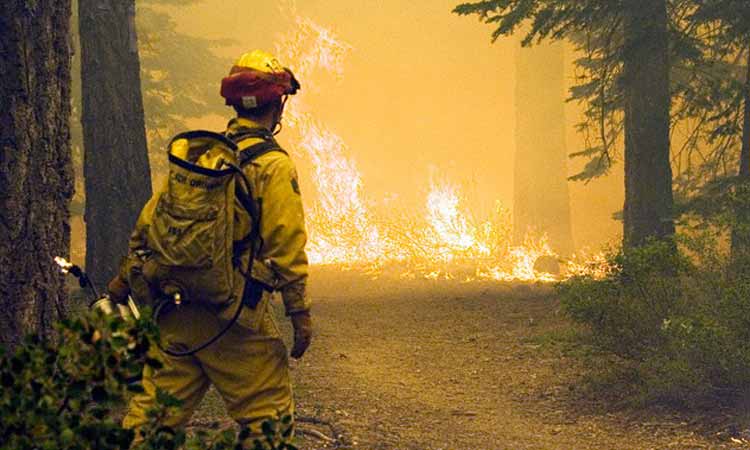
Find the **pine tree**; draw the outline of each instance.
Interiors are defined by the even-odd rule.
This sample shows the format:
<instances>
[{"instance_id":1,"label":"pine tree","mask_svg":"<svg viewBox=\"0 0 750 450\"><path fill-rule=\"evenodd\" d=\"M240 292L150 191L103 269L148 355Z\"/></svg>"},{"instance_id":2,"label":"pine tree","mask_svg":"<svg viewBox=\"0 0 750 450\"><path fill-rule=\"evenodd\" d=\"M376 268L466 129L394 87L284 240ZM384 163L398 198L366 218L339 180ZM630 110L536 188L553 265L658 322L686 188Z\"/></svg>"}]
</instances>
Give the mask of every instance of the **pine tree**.
<instances>
[{"instance_id":1,"label":"pine tree","mask_svg":"<svg viewBox=\"0 0 750 450\"><path fill-rule=\"evenodd\" d=\"M25 332L35 332L43 336L48 334L52 323L66 314L66 298L63 278L53 260L54 256L67 256L69 244L69 221L68 206L73 193L73 175L71 161L69 124L70 106L70 45L69 40L70 0L5 0L0 18L0 128L1 151L0 156L0 343L14 345Z\"/></svg>"},{"instance_id":2,"label":"pine tree","mask_svg":"<svg viewBox=\"0 0 750 450\"><path fill-rule=\"evenodd\" d=\"M217 56L211 49L232 42L225 40L213 40L184 34L177 30L177 23L162 6L184 6L201 0L143 0L137 2L136 19L141 77L141 88L152 181L152 185L160 185L160 179L166 175L167 165L164 150L169 139L178 133L187 129L186 119L203 117L208 114L222 114L226 108L217 98L218 82L232 63ZM83 169L83 135L80 116L81 102L80 64L80 49L78 31L77 0L73 0L74 46L76 50L73 59L73 109L71 129L76 177L76 193L70 210L73 215L83 216L85 210L85 197ZM85 254L85 243L73 235L73 254Z\"/></svg>"},{"instance_id":3,"label":"pine tree","mask_svg":"<svg viewBox=\"0 0 750 450\"><path fill-rule=\"evenodd\" d=\"M625 170L624 241L625 247L635 247L646 243L650 237L663 238L674 234L673 209L672 174L670 159L670 106L671 100L669 72L667 10L666 0L626 0L623 6L624 25L623 71L625 150L624 158Z\"/></svg>"},{"instance_id":4,"label":"pine tree","mask_svg":"<svg viewBox=\"0 0 750 450\"><path fill-rule=\"evenodd\" d=\"M713 159L718 159L728 153L731 161L736 159L736 176L731 184L733 196L730 203L732 230L731 241L733 258L742 266L750 255L750 3L744 0L705 0L696 2L696 8L690 18L711 42L706 57L711 65L722 66L724 70L706 71L707 75L703 77L705 106L704 114L708 119L708 143L715 143L712 153Z\"/></svg>"},{"instance_id":5,"label":"pine tree","mask_svg":"<svg viewBox=\"0 0 750 450\"><path fill-rule=\"evenodd\" d=\"M85 219L86 223L86 269L92 280L99 285L105 284L117 271L121 258L125 255L129 236L140 210L151 194L151 182L145 131L135 19L135 0L79 0L79 23L81 50L82 84L82 119L84 142L84 174L86 193Z\"/></svg>"},{"instance_id":6,"label":"pine tree","mask_svg":"<svg viewBox=\"0 0 750 450\"><path fill-rule=\"evenodd\" d=\"M640 246L649 238L665 238L674 233L672 181L669 138L670 120L669 25L666 0L624 0L615 2L603 0L487 0L458 5L453 11L461 15L476 14L482 21L495 25L493 39L513 34L522 23L530 22L530 31L525 35L524 43L528 45L546 38L572 41L585 57L576 62L582 75L578 86L572 90L573 97L586 103L586 121L579 127L588 140L587 148L573 155L589 157L590 161L583 173L573 178L586 179L606 174L615 158L614 151L624 130L625 135L626 197L623 240L626 247Z\"/></svg>"}]
</instances>

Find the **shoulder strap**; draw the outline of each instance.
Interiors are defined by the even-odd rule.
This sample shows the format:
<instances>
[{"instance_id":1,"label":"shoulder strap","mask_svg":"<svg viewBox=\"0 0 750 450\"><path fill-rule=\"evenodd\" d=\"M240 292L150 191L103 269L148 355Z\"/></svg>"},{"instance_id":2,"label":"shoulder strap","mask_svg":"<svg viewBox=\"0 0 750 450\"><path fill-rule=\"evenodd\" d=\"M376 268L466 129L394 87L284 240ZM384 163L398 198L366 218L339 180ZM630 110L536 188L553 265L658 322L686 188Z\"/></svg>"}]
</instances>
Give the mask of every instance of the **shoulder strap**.
<instances>
[{"instance_id":1,"label":"shoulder strap","mask_svg":"<svg viewBox=\"0 0 750 450\"><path fill-rule=\"evenodd\" d=\"M259 138L263 141L240 151L239 156L239 166L243 167L255 159L263 155L272 151L276 151L287 154L279 145L269 130L260 127L252 128L241 127L232 133L226 131L224 135L236 145L247 139L254 138Z\"/></svg>"},{"instance_id":2,"label":"shoulder strap","mask_svg":"<svg viewBox=\"0 0 750 450\"><path fill-rule=\"evenodd\" d=\"M247 194L237 185L236 194L238 200L251 217L252 225L252 230L249 235L239 241L235 242L234 249L234 260L239 262L239 258L246 250L253 249L253 258L256 252L260 250L263 245L260 233L260 224L262 212L262 199L255 199L252 191L252 187L244 174L240 173L247 190ZM243 168L248 164L259 157L270 152L276 151L289 155L279 145L268 130L257 128L245 129L228 137L236 144L249 138L260 138L264 140L240 151L238 156L239 168ZM253 248L256 243L257 247Z\"/></svg>"},{"instance_id":3,"label":"shoulder strap","mask_svg":"<svg viewBox=\"0 0 750 450\"><path fill-rule=\"evenodd\" d=\"M250 217L251 223L251 230L248 235L233 244L233 263L235 267L239 266L241 256L248 250L252 250L251 260L251 264L257 253L262 247L262 237L260 233L261 207L259 199L257 203L253 196L252 187L240 167L239 169L239 177L245 184L247 191L246 193L238 183L235 188L235 196Z\"/></svg>"},{"instance_id":4,"label":"shoulder strap","mask_svg":"<svg viewBox=\"0 0 750 450\"><path fill-rule=\"evenodd\" d=\"M275 140L271 139L270 141L263 141L253 145L241 151L239 157L240 179L244 182L247 192L245 192L238 184L235 190L235 195L240 203L250 216L251 220L251 231L246 237L234 243L233 254L233 258L235 266L239 266L239 259L246 251L251 250L253 254L251 260L255 258L256 253L259 252L263 245L262 238L260 234L260 224L262 212L262 206L261 199L255 199L250 182L241 170L245 166L255 159L264 154L274 151L284 152L278 145Z\"/></svg>"},{"instance_id":5,"label":"shoulder strap","mask_svg":"<svg viewBox=\"0 0 750 450\"><path fill-rule=\"evenodd\" d=\"M287 152L282 149L275 140L271 138L270 140L265 140L240 151L239 156L239 163L240 167L244 167L249 163L261 156L270 152L277 151L288 155Z\"/></svg>"},{"instance_id":6,"label":"shoulder strap","mask_svg":"<svg viewBox=\"0 0 750 450\"><path fill-rule=\"evenodd\" d=\"M262 238L259 232L262 210L261 199L255 199L250 183L244 173L241 173L241 178L245 185L247 193L241 189L238 184L236 191L236 195L243 207L248 213L252 219L253 230L250 235L239 242L244 242L240 249L245 249L255 241L260 241L258 248L262 247ZM240 168L244 168L248 164L257 158L272 151L276 151L286 153L271 136L270 140L266 140L248 147L240 152L238 159Z\"/></svg>"},{"instance_id":7,"label":"shoulder strap","mask_svg":"<svg viewBox=\"0 0 750 450\"><path fill-rule=\"evenodd\" d=\"M265 140L272 139L273 135L268 129L260 127L239 127L232 130L228 130L224 132L225 136L236 143L248 138L254 137L257 138L262 138Z\"/></svg>"},{"instance_id":8,"label":"shoulder strap","mask_svg":"<svg viewBox=\"0 0 750 450\"><path fill-rule=\"evenodd\" d=\"M263 239L260 233L260 227L262 212L262 198L255 199L250 183L242 170L246 165L261 156L270 152L277 151L289 155L279 145L268 130L257 128L251 129L241 129L238 133L226 136L236 144L250 138L262 138L261 142L252 145L240 151L238 156L239 170L240 177L246 186L247 192L243 191L238 184L236 188L236 196L238 200L251 217L252 228L249 234L239 241L234 242L233 249L233 261L235 268L239 266L241 256L250 250L250 267L263 246ZM249 274L243 274L246 279L245 287L242 296L242 302L252 309L256 308L262 297L263 288L271 292L271 288L261 286L259 282L251 278Z\"/></svg>"}]
</instances>

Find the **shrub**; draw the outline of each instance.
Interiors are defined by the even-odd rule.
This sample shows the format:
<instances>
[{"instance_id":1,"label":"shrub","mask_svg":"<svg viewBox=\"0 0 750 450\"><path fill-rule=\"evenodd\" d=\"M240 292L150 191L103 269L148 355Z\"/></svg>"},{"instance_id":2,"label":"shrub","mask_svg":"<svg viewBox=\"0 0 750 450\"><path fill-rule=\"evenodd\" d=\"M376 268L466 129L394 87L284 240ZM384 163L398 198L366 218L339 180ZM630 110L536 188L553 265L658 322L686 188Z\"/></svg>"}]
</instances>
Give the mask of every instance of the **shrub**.
<instances>
[{"instance_id":1,"label":"shrub","mask_svg":"<svg viewBox=\"0 0 750 450\"><path fill-rule=\"evenodd\" d=\"M121 427L119 420L129 393L142 391L140 380L142 369L146 364L158 370L162 364L150 357L148 351L158 337L158 330L146 313L142 319L127 321L97 313L91 313L56 324L58 338L54 341L45 341L33 336L29 337L12 352L0 351L0 449L129 449L134 441L135 432ZM248 430L241 430L238 434L231 431L217 433L199 432L190 437L183 431L163 426L161 422L171 409L180 407L178 401L166 393L159 391L156 407L148 412L151 421L141 430L143 440L135 448L143 450L154 449L242 449L241 443L249 436ZM263 423L264 442L254 441L253 450L290 450L296 448L287 442L291 435L291 418L286 417L280 423Z\"/></svg>"},{"instance_id":2,"label":"shrub","mask_svg":"<svg viewBox=\"0 0 750 450\"><path fill-rule=\"evenodd\" d=\"M641 248L610 255L611 269L606 279L598 280L585 276L574 278L558 286L564 311L575 321L590 331L583 335L584 343L592 346L598 355L616 362L619 369L625 369L647 399L663 399L688 404L730 394L738 394L750 386L750 278L732 273L728 257L719 251L718 241L707 236L693 237L680 236L676 242L653 242Z\"/></svg>"}]
</instances>

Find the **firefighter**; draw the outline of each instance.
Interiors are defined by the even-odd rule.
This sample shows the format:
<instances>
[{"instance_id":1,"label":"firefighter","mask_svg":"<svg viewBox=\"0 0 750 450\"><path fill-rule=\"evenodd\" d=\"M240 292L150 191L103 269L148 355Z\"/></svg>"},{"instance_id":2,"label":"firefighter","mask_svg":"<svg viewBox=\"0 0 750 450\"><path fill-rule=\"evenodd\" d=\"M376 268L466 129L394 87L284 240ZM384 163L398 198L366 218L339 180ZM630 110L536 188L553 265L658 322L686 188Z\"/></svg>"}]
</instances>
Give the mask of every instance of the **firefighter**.
<instances>
[{"instance_id":1,"label":"firefighter","mask_svg":"<svg viewBox=\"0 0 750 450\"><path fill-rule=\"evenodd\" d=\"M136 429L147 421L146 411L155 404L157 389L165 391L182 401L181 410L167 418L165 425L177 427L186 423L209 387L213 385L222 397L229 413L240 425L249 427L255 437L260 436L260 425L267 420L276 420L293 414L294 408L286 348L269 307L272 289L279 292L294 329L294 341L290 355L296 359L302 357L311 342L312 332L310 301L306 295L308 263L305 251L306 235L300 191L294 164L284 151L268 151L242 168L259 213L259 234L258 253L248 271L261 289L245 289L244 293L261 292L253 308L244 308L235 324L216 342L190 356L174 357L159 349L153 350L165 367L158 370L144 369L143 382L144 392L133 396L123 423L125 427ZM256 50L241 57L222 81L221 94L237 114L229 123L224 135L234 141L241 150L268 139L279 131L285 103L300 87L292 72L283 66L270 54ZM214 336L232 317L230 309L217 313L198 301L181 305L158 320L163 341L181 344L188 348L197 346ZM135 286L129 279L125 268L108 286L114 301L123 301ZM143 230L147 228L149 214L142 213L130 242L130 255L146 246ZM237 237L247 236L254 222L249 214L236 214L235 233ZM153 199L143 210L155 208Z\"/></svg>"}]
</instances>

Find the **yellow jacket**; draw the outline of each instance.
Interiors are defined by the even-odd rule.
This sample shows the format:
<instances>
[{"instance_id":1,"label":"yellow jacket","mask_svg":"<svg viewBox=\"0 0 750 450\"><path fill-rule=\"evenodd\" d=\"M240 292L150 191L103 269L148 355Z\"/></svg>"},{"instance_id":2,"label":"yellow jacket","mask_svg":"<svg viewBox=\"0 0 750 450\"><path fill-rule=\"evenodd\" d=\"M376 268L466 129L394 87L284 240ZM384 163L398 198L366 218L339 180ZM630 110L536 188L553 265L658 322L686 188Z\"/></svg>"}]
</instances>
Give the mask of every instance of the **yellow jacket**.
<instances>
[{"instance_id":1,"label":"yellow jacket","mask_svg":"<svg viewBox=\"0 0 750 450\"><path fill-rule=\"evenodd\" d=\"M243 170L249 182L260 213L260 234L262 245L250 270L251 277L280 292L288 315L310 310L310 302L306 294L306 284L308 273L308 263L305 247L307 237L302 203L295 166L288 154L273 150L258 157L245 166ZM159 193L155 193L141 213L129 243L129 251L131 255L141 249L146 249L145 230L159 198ZM234 241L238 241L248 235L253 225L249 214L236 214ZM262 128L259 124L244 118L236 118L229 122L226 133L230 138L242 128ZM261 141L261 138L250 137L237 143L241 151ZM244 208L237 199L236 211L245 212Z\"/></svg>"}]
</instances>

